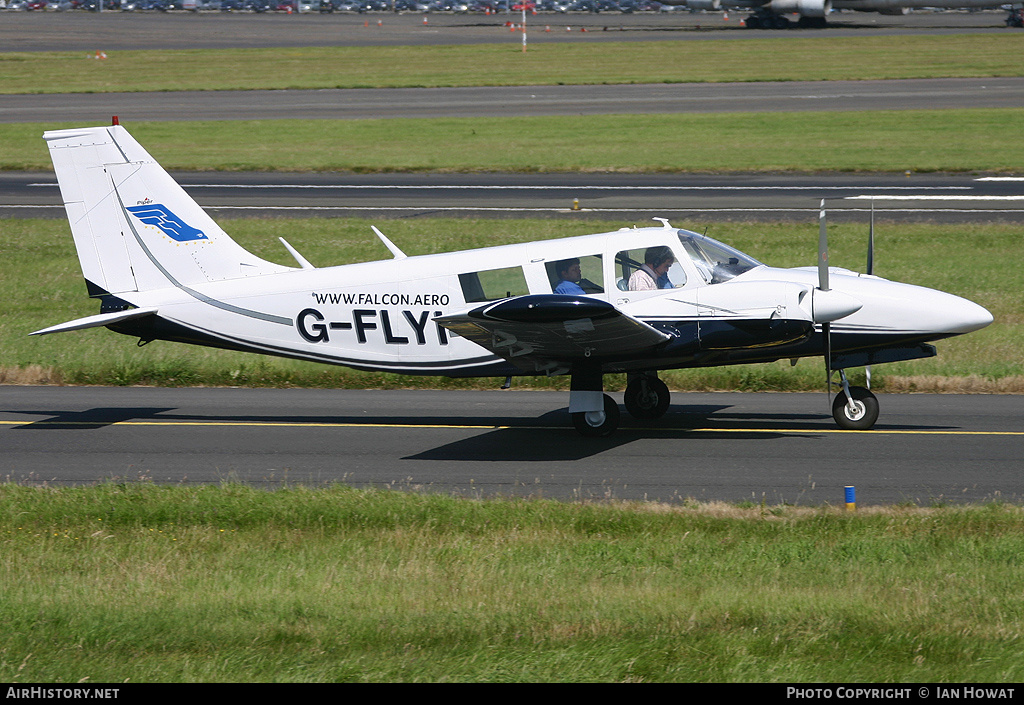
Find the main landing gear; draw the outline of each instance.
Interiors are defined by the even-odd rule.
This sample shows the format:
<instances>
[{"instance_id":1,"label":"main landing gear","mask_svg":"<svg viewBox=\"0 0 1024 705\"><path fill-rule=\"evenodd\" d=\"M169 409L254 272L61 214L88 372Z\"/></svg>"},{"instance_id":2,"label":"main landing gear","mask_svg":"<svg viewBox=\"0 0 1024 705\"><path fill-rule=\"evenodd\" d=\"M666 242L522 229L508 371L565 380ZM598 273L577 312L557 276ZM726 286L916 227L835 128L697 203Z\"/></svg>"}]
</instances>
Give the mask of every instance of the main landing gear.
<instances>
[{"instance_id":1,"label":"main landing gear","mask_svg":"<svg viewBox=\"0 0 1024 705\"><path fill-rule=\"evenodd\" d=\"M627 378L627 385L624 396L624 404L629 414L636 419L647 420L659 418L665 414L670 402L670 393L666 384L657 377L656 373L644 373L630 374Z\"/></svg>"},{"instance_id":2,"label":"main landing gear","mask_svg":"<svg viewBox=\"0 0 1024 705\"><path fill-rule=\"evenodd\" d=\"M602 394L603 409L599 411L591 411L571 413L573 424L578 433L587 437L607 437L613 434L618 427L620 416L618 405L608 394Z\"/></svg>"},{"instance_id":3,"label":"main landing gear","mask_svg":"<svg viewBox=\"0 0 1024 705\"><path fill-rule=\"evenodd\" d=\"M618 426L620 414L617 403L609 396L603 393L603 375L599 366L586 365L574 369L570 378L570 397L569 412L575 428L581 435L589 437L607 437L614 433Z\"/></svg>"},{"instance_id":4,"label":"main landing gear","mask_svg":"<svg viewBox=\"0 0 1024 705\"><path fill-rule=\"evenodd\" d=\"M617 403L608 395L603 393L603 382L600 373L575 373L571 379L570 404L569 411L575 428L581 435L589 437L607 437L616 431L620 420L620 411ZM636 419L647 420L659 418L665 414L671 401L668 387L652 372L630 373L627 379L627 386L624 396L624 402L627 412Z\"/></svg>"}]
</instances>

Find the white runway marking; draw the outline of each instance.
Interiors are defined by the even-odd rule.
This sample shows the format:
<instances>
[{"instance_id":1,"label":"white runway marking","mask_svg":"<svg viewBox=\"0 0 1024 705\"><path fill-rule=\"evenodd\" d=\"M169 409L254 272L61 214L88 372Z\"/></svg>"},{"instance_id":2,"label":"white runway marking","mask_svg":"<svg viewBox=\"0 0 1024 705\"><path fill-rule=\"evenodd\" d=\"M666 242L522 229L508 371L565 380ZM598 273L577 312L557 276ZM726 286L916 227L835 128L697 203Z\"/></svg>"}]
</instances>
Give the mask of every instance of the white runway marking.
<instances>
[{"instance_id":1,"label":"white runway marking","mask_svg":"<svg viewBox=\"0 0 1024 705\"><path fill-rule=\"evenodd\" d=\"M993 195L989 196L981 195L950 195L946 196L928 195L912 195L881 194L877 195L861 195L845 197L845 200L927 200L950 201L1024 201L1024 195L997 196Z\"/></svg>"},{"instance_id":2,"label":"white runway marking","mask_svg":"<svg viewBox=\"0 0 1024 705\"><path fill-rule=\"evenodd\" d=\"M534 190L627 191L811 191L815 192L832 191L866 190L947 191L971 190L971 186L946 186L932 187L910 186L903 187L837 186L679 186L551 185L466 185L426 184L420 185L368 184L194 184L182 183L183 188L193 188L268 189L326 190L333 189L372 190L502 190L510 191L521 190ZM56 183L37 182L28 184L32 187L57 187Z\"/></svg>"}]
</instances>

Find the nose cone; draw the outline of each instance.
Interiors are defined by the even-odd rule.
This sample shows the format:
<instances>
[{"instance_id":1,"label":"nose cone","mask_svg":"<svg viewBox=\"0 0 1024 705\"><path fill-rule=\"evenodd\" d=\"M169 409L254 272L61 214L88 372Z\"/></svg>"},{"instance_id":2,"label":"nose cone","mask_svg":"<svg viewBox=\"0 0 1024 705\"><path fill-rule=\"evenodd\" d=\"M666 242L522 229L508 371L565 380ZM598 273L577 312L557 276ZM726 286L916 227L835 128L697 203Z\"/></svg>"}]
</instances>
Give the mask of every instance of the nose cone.
<instances>
[{"instance_id":1,"label":"nose cone","mask_svg":"<svg viewBox=\"0 0 1024 705\"><path fill-rule=\"evenodd\" d=\"M994 317L987 309L971 301L952 294L910 285L899 285L898 296L888 299L888 317L889 328L924 334L933 340L967 333L978 330L992 323Z\"/></svg>"},{"instance_id":2,"label":"nose cone","mask_svg":"<svg viewBox=\"0 0 1024 705\"><path fill-rule=\"evenodd\" d=\"M982 329L994 321L993 316L987 309L969 300L951 295L947 295L948 299L944 305L945 332L956 334L963 334Z\"/></svg>"},{"instance_id":3,"label":"nose cone","mask_svg":"<svg viewBox=\"0 0 1024 705\"><path fill-rule=\"evenodd\" d=\"M880 335L906 337L918 340L937 340L976 331L992 323L993 315L982 306L953 294L914 285L873 278L845 278L843 282L845 291L864 303L861 310L838 322L840 326L864 332L872 331Z\"/></svg>"}]
</instances>

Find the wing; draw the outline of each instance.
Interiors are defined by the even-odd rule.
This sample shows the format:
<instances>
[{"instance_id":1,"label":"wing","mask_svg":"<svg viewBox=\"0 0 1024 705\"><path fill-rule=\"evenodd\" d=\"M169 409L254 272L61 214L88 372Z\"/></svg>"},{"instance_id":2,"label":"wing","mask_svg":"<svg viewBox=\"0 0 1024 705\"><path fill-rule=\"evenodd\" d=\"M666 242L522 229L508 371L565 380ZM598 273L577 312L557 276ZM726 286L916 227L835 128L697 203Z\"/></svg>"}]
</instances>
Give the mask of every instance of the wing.
<instances>
[{"instance_id":1,"label":"wing","mask_svg":"<svg viewBox=\"0 0 1024 705\"><path fill-rule=\"evenodd\" d=\"M637 356L668 343L670 336L624 313L608 302L583 296L557 295L527 295L488 303L477 308L436 318L437 323L467 339L508 360L524 371L553 373L569 366L573 360L583 359L612 360Z\"/></svg>"}]
</instances>

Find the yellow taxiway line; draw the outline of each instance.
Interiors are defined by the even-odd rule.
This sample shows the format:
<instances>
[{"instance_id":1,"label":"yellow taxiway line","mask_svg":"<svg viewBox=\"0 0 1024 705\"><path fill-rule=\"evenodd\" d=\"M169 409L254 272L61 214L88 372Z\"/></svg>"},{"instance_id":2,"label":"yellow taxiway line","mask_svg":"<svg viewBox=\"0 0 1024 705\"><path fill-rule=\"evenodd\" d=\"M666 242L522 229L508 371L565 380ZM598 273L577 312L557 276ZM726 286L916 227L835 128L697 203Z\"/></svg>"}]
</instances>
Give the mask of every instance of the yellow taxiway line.
<instances>
[{"instance_id":1,"label":"yellow taxiway line","mask_svg":"<svg viewBox=\"0 0 1024 705\"><path fill-rule=\"evenodd\" d=\"M356 422L286 422L210 421L66 421L0 420L0 426L137 426L148 427L152 426L223 427L348 428L456 429L477 430L520 429L545 430L565 430L568 426L522 426L475 424L392 423ZM902 435L969 436L1024 436L1024 431L913 430L887 429L872 429L868 431L825 428L722 428L714 427L680 428L648 426L641 427L621 426L618 431L642 431L646 432L663 431L683 433L716 433L727 434L750 433Z\"/></svg>"}]
</instances>

